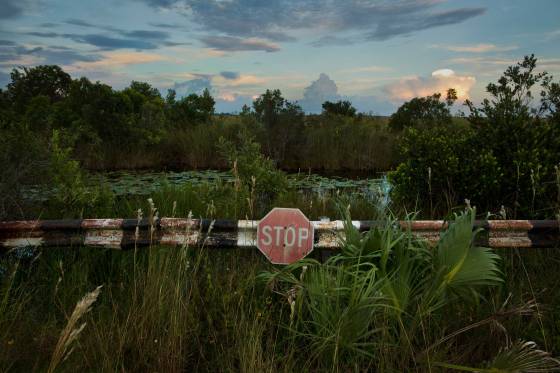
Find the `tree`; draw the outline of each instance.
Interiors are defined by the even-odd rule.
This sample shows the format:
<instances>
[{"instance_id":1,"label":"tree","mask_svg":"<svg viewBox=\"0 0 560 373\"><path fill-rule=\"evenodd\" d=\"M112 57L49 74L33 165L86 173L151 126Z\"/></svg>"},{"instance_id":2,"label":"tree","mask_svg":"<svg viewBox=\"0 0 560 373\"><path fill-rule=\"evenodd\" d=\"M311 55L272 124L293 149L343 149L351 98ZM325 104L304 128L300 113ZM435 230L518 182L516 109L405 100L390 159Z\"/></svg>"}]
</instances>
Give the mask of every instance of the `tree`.
<instances>
[{"instance_id":1,"label":"tree","mask_svg":"<svg viewBox=\"0 0 560 373\"><path fill-rule=\"evenodd\" d=\"M389 127L393 130L399 131L408 127L429 126L427 127L451 122L452 118L450 108L457 99L457 95L455 89L448 89L445 102L440 101L441 97L441 93L436 93L430 96L414 98L400 106L396 112L390 116Z\"/></svg>"},{"instance_id":2,"label":"tree","mask_svg":"<svg viewBox=\"0 0 560 373\"><path fill-rule=\"evenodd\" d=\"M280 162L284 159L288 145L297 146L297 140L302 130L304 114L302 108L296 103L286 100L282 95L280 90L267 90L266 92L253 101L253 107L257 118L263 125L267 134L267 149L269 154L276 160Z\"/></svg>"},{"instance_id":3,"label":"tree","mask_svg":"<svg viewBox=\"0 0 560 373\"><path fill-rule=\"evenodd\" d=\"M536 113L536 109L532 108L531 104L533 97L531 90L534 85L544 80L548 75L546 72L534 74L534 70L536 66L537 60L533 55L529 56L525 56L523 61L513 66L509 66L497 83L489 83L485 89L492 97L492 99L485 98L482 102L481 106L477 108L470 100L466 100L465 104L470 110L469 120L476 125L483 125L491 123L494 126L498 124L511 123L521 119L525 120L532 117Z\"/></svg>"},{"instance_id":4,"label":"tree","mask_svg":"<svg viewBox=\"0 0 560 373\"><path fill-rule=\"evenodd\" d=\"M66 97L72 81L71 77L58 66L54 65L41 65L31 68L24 67L23 70L13 69L11 73L11 81L7 87L7 94L17 113L21 113L25 112L27 104L31 101L32 98L41 95L45 96L53 103L61 100Z\"/></svg>"},{"instance_id":5,"label":"tree","mask_svg":"<svg viewBox=\"0 0 560 373\"><path fill-rule=\"evenodd\" d=\"M176 94L174 90L170 90L167 95L168 119L173 126L184 127L192 124L209 122L215 110L215 101L208 89L205 89L201 95L195 94L194 93L180 99L181 100L176 100Z\"/></svg>"},{"instance_id":6,"label":"tree","mask_svg":"<svg viewBox=\"0 0 560 373\"><path fill-rule=\"evenodd\" d=\"M267 130L272 130L277 127L279 115L285 105L286 101L282 96L281 91L277 89L272 91L267 89L266 92L253 101L253 108L258 118L264 125Z\"/></svg>"},{"instance_id":7,"label":"tree","mask_svg":"<svg viewBox=\"0 0 560 373\"><path fill-rule=\"evenodd\" d=\"M323 114L328 115L335 115L341 116L354 117L357 111L352 105L351 101L341 101L343 100L335 102L325 101L322 105L323 110Z\"/></svg>"},{"instance_id":8,"label":"tree","mask_svg":"<svg viewBox=\"0 0 560 373\"><path fill-rule=\"evenodd\" d=\"M4 129L13 124L14 120L14 114L12 108L11 102L7 91L0 89L0 130Z\"/></svg>"},{"instance_id":9,"label":"tree","mask_svg":"<svg viewBox=\"0 0 560 373\"><path fill-rule=\"evenodd\" d=\"M536 218L553 216L555 207L560 207L560 201L556 184L558 163L560 159L560 128L557 111L559 87L547 73L535 73L537 59L533 55L525 57L523 61L507 68L497 82L488 84L487 91L490 97L477 106L467 99L466 104L470 110L466 128L459 123L445 123L435 126L407 127L402 135L401 150L404 160L390 177L394 185L393 200L399 200L413 208L417 203L426 210L429 201L430 211L438 210L437 201L431 202L432 196L446 196L448 209L460 205L466 197L483 210L498 212L504 206L508 217L525 217ZM440 121L448 114L444 109L450 106L439 102L439 98L433 96L432 104L442 115ZM541 107L535 103L532 91L537 85L541 86Z\"/></svg>"},{"instance_id":10,"label":"tree","mask_svg":"<svg viewBox=\"0 0 560 373\"><path fill-rule=\"evenodd\" d=\"M143 96L148 99L154 99L161 98L161 95L158 89L153 87L148 83L146 82L132 81L129 87L129 89L134 91L137 92Z\"/></svg>"},{"instance_id":11,"label":"tree","mask_svg":"<svg viewBox=\"0 0 560 373\"><path fill-rule=\"evenodd\" d=\"M555 92L557 85L546 72L535 73L537 60L533 55L523 57L523 61L507 68L498 82L488 84L486 89L491 97L483 100L479 108L467 100L466 104L470 110L469 122L478 129L476 138L473 146L491 150L501 168L499 196L502 196L503 204L510 209L512 216L522 215L533 216L538 205L544 209L551 199L544 197L552 194L551 181L555 180L555 169L560 159L560 128L555 122L556 115L554 102L558 100ZM535 104L532 90L540 84L541 107ZM548 112L548 118L540 117Z\"/></svg>"}]
</instances>

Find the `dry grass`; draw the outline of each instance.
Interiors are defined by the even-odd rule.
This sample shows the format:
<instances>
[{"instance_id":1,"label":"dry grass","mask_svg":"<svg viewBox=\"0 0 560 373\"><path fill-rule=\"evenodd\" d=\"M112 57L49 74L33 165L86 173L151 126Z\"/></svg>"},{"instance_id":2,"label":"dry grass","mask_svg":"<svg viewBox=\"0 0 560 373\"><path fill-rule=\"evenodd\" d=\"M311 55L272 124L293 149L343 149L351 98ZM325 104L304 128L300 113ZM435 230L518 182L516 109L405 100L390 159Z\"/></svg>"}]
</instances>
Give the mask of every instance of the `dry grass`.
<instances>
[{"instance_id":1,"label":"dry grass","mask_svg":"<svg viewBox=\"0 0 560 373\"><path fill-rule=\"evenodd\" d=\"M95 303L101 291L102 285L100 285L93 291L86 294L76 305L65 327L61 333L57 343L54 349L48 371L49 373L54 372L61 362L65 361L72 353L75 348L74 344L76 343L80 335L86 326L86 321L78 325L83 316L91 310L91 306Z\"/></svg>"}]
</instances>

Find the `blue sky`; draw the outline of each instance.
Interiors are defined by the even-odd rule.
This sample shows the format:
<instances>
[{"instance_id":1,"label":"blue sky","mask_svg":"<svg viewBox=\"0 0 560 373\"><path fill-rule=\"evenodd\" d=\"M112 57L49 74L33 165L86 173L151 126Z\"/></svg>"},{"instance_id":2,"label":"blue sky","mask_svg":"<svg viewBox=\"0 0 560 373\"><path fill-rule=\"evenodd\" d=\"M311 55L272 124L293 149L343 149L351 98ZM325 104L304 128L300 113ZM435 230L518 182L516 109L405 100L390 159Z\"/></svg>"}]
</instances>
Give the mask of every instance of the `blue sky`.
<instances>
[{"instance_id":1,"label":"blue sky","mask_svg":"<svg viewBox=\"0 0 560 373\"><path fill-rule=\"evenodd\" d=\"M84 76L107 83L118 89L125 87L133 80L147 81L165 93L171 87L182 95L209 88L217 100L217 111L239 111L242 105L268 88L280 88L286 98L299 101L307 111L317 111L324 100L349 99L362 111L388 115L402 102L416 96L423 96L452 87L458 90L460 99L470 98L477 102L484 97L484 88L489 82L497 80L503 69L533 52L540 61L540 68L560 77L560 0L517 1L513 0L476 1L414 0L383 1L379 0L112 0L0 0L0 85L6 84L12 67L42 64L59 64L74 77Z\"/></svg>"}]
</instances>

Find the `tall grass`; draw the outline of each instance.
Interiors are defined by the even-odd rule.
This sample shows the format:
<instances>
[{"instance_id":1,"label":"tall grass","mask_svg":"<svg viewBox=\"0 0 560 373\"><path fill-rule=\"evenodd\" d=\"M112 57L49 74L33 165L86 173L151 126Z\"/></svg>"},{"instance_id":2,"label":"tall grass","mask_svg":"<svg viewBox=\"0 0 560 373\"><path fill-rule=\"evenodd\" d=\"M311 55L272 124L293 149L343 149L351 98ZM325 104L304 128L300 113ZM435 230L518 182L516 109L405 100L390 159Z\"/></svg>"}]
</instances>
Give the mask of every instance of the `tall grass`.
<instances>
[{"instance_id":1,"label":"tall grass","mask_svg":"<svg viewBox=\"0 0 560 373\"><path fill-rule=\"evenodd\" d=\"M552 370L554 361L537 349L560 353L558 310L560 303L554 290L559 280L554 276L542 276L544 263L551 272L560 267L559 257L555 251L505 254L502 261L492 252L472 247L472 213L462 215L434 250L394 227L390 219L378 229L363 235L347 224L341 254L322 263L317 260L321 253L287 268L274 267L256 250L211 251L204 247L153 247L129 251L103 250L80 247L40 250L31 257L19 256L14 251L3 258L10 268L0 279L0 371L47 371L54 356L68 356L57 360L56 371L265 371L436 371L440 369L492 369L505 360L499 356L536 356ZM69 328L68 321L79 300L99 285L104 285L97 299L75 325L86 324L72 344L73 350L70 355L54 353ZM162 206L154 196L153 207L163 214L174 205ZM188 215L179 200L175 207L176 215ZM516 342L517 340L534 341L537 345ZM155 214L148 204L145 215Z\"/></svg>"},{"instance_id":2,"label":"tall grass","mask_svg":"<svg viewBox=\"0 0 560 373\"><path fill-rule=\"evenodd\" d=\"M276 159L279 168L293 170L316 170L387 171L396 164L396 135L388 130L386 118L363 115L358 118L335 118L318 115L306 115L304 127L294 127L293 131L297 130L298 144L286 144L286 153L283 159ZM246 132L255 137L266 151L265 144L271 140L262 125L238 115L215 115L209 123L194 124L186 128L176 128L166 131L160 143L146 148L111 146L94 150L87 144L76 144L76 156L86 168L94 170L148 169L174 168L183 169L224 169L229 166L217 153L216 145L221 137L235 142L240 132Z\"/></svg>"},{"instance_id":3,"label":"tall grass","mask_svg":"<svg viewBox=\"0 0 560 373\"><path fill-rule=\"evenodd\" d=\"M478 320L487 310L486 295L491 288L501 285L504 279L499 266L500 257L488 249L473 246L475 231L473 234L474 210L456 216L455 221L442 236L436 248L431 250L408 233L400 231L390 220L382 229L377 228L362 236L352 225L348 216L342 252L323 263L307 260L270 272L264 272L260 276L274 292L287 298L292 315L287 326L295 342L304 347L307 358L305 370L317 368L336 371L366 370L376 368L382 371L431 371L435 366L474 371L522 371L521 367L551 371L560 369L560 362L553 359L546 353L537 349L533 342L513 344L506 341L502 349L498 350L499 343L490 336L476 339L476 345L465 338L468 332L505 319L533 315L533 304L493 312L489 318ZM477 364L472 369L468 364Z\"/></svg>"}]
</instances>

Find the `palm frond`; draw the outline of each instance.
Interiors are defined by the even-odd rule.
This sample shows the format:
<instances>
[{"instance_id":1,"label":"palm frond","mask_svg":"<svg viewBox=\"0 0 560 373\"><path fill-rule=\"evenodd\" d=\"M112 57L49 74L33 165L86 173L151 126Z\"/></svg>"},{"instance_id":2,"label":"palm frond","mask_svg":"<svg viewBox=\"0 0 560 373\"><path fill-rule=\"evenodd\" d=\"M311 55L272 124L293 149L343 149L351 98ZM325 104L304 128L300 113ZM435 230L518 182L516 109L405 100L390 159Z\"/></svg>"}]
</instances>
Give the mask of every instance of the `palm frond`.
<instances>
[{"instance_id":1,"label":"palm frond","mask_svg":"<svg viewBox=\"0 0 560 373\"><path fill-rule=\"evenodd\" d=\"M441 286L461 295L472 294L473 287L482 286L491 286L496 285L503 281L498 265L500 257L487 248L481 247L473 247L473 241L477 232L473 232L473 226L475 213L475 209L469 209L464 213L457 215L455 220L442 235L437 247L437 257L436 266L441 275Z\"/></svg>"},{"instance_id":2,"label":"palm frond","mask_svg":"<svg viewBox=\"0 0 560 373\"><path fill-rule=\"evenodd\" d=\"M560 371L560 361L551 357L549 353L538 349L535 343L530 341L518 341L508 348L501 350L488 367L487 370L493 372L545 372Z\"/></svg>"}]
</instances>

